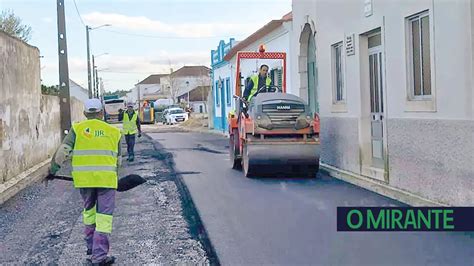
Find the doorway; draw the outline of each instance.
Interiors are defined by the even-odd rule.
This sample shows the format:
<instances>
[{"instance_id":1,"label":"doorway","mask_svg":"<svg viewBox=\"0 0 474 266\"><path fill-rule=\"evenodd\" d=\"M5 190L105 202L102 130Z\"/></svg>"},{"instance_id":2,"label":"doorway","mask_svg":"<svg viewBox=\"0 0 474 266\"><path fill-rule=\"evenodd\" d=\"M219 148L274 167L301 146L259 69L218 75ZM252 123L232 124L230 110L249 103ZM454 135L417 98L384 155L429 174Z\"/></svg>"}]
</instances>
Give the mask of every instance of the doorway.
<instances>
[{"instance_id":1,"label":"doorway","mask_svg":"<svg viewBox=\"0 0 474 266\"><path fill-rule=\"evenodd\" d=\"M380 32L376 34L368 37L369 64L370 104L371 137L372 166L378 168L384 168L384 153L385 155L384 146L384 112L383 97L384 93L383 58L383 52L381 42L381 35Z\"/></svg>"}]
</instances>

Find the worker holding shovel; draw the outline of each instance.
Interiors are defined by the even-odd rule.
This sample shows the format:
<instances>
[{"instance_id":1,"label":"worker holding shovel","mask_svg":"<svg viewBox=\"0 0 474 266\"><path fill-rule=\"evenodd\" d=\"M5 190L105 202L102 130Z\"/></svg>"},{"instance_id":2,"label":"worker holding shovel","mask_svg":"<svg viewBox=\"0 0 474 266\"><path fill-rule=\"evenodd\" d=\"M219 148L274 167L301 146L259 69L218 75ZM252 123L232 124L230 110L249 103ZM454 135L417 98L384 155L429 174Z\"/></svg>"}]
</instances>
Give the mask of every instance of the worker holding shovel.
<instances>
[{"instance_id":1,"label":"worker holding shovel","mask_svg":"<svg viewBox=\"0 0 474 266\"><path fill-rule=\"evenodd\" d=\"M120 165L120 146L121 134L119 129L104 122L102 105L99 99L87 99L84 105L84 114L87 120L74 124L53 158L50 173L54 176L68 161L72 161L72 176L75 188L79 189L84 202L83 219L85 226L85 238L87 245L87 255L92 255L89 261L93 265L109 265L115 263L115 257L108 256L109 246L109 236L112 230L113 213L115 205L115 195L118 184L118 169Z\"/></svg>"}]
</instances>

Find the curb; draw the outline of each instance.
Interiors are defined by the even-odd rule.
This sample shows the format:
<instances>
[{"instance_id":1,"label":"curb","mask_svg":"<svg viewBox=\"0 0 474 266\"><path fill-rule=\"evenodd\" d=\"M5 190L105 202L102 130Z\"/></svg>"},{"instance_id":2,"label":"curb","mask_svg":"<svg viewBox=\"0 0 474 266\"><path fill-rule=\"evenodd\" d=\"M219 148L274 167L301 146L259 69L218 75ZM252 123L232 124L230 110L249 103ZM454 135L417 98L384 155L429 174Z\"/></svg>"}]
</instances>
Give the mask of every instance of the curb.
<instances>
[{"instance_id":1,"label":"curb","mask_svg":"<svg viewBox=\"0 0 474 266\"><path fill-rule=\"evenodd\" d=\"M433 201L409 192L390 186L385 183L368 178L351 172L345 171L329 165L322 163L320 163L321 168L320 169L328 174L333 177L360 187L376 193L389 198L396 200L414 207L447 207L448 205Z\"/></svg>"},{"instance_id":2,"label":"curb","mask_svg":"<svg viewBox=\"0 0 474 266\"><path fill-rule=\"evenodd\" d=\"M182 130L190 132L194 132L205 133L218 135L222 136L227 137L227 134L221 131L218 131L210 129L205 127L199 128L194 128L180 127Z\"/></svg>"},{"instance_id":3,"label":"curb","mask_svg":"<svg viewBox=\"0 0 474 266\"><path fill-rule=\"evenodd\" d=\"M0 204L2 204L22 190L31 184L37 181L42 179L48 175L49 168L49 164L51 161L51 159L48 159L36 165L25 171L8 181L3 184L0 184Z\"/></svg>"}]
</instances>

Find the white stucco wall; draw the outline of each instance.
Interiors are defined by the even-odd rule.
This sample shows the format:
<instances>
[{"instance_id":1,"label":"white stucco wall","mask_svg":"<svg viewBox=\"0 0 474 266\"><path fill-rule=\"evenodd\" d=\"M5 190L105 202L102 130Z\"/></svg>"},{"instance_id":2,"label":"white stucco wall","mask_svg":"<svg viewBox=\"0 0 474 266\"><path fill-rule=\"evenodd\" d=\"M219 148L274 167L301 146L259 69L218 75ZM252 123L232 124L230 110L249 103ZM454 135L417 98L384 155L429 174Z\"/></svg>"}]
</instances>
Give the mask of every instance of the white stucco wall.
<instances>
[{"instance_id":1,"label":"white stucco wall","mask_svg":"<svg viewBox=\"0 0 474 266\"><path fill-rule=\"evenodd\" d=\"M344 1L304 1L294 0L293 5L293 24L292 49L296 57L300 55L299 43L300 33L307 22L316 33L316 58L318 73L318 90L321 121L322 161L340 169L371 177L366 170L370 166L370 126L366 103L362 104L368 97L364 83L366 66L362 59L367 58L365 43L361 50L363 34L381 27L384 62L384 123L385 165L386 182L390 185L445 204L470 206L474 205L473 160L474 139L473 52L473 12L472 1L460 0L444 1L440 0L400 1L390 1L372 0L373 15L364 17L364 0ZM429 11L432 76L433 108L418 108L416 112L410 106L413 101L408 101L407 41L406 18L425 10ZM344 64L346 101L345 108L337 111L333 106L331 54L331 45L344 40L350 33L355 35L355 55L344 57ZM298 76L301 69L297 58L293 58L292 71L293 78ZM300 79L293 79L293 85L299 87Z\"/></svg>"},{"instance_id":2,"label":"white stucco wall","mask_svg":"<svg viewBox=\"0 0 474 266\"><path fill-rule=\"evenodd\" d=\"M322 92L320 98L321 114L327 116L358 116L360 112L360 80L359 35L379 27L382 28L383 41L385 57L385 86L387 106L386 115L392 118L466 119L472 119L472 96L471 92L472 84L472 47L470 39L471 23L469 1L433 1L429 0L409 1L373 1L373 15L367 18L363 14L364 0L344 2L344 6L339 1L321 1L317 2L314 15L317 33L316 40L319 71L319 86ZM436 100L436 107L435 112L410 112L406 106L408 73L407 68L405 18L425 10L429 10L430 18L430 33L434 42L431 43L434 60L430 63L435 66L432 75L432 90L435 94ZM356 55L345 57L347 104L348 113L331 113L332 96L331 91L331 45L344 39L344 35L355 33L355 43Z\"/></svg>"},{"instance_id":3,"label":"white stucco wall","mask_svg":"<svg viewBox=\"0 0 474 266\"><path fill-rule=\"evenodd\" d=\"M301 85L299 77L299 64L298 59L300 55L300 36L303 29L306 23L309 23L314 33L314 22L316 14L316 2L309 0L297 0L292 2L292 8L293 18L291 26L290 37L290 51L292 56L290 58L290 67L289 76L291 76L291 83L292 93L300 97L299 89Z\"/></svg>"},{"instance_id":4,"label":"white stucco wall","mask_svg":"<svg viewBox=\"0 0 474 266\"><path fill-rule=\"evenodd\" d=\"M88 95L88 91L78 85L71 82L70 83L70 96L71 98L74 97L78 100L82 102L84 102L89 98Z\"/></svg>"}]
</instances>

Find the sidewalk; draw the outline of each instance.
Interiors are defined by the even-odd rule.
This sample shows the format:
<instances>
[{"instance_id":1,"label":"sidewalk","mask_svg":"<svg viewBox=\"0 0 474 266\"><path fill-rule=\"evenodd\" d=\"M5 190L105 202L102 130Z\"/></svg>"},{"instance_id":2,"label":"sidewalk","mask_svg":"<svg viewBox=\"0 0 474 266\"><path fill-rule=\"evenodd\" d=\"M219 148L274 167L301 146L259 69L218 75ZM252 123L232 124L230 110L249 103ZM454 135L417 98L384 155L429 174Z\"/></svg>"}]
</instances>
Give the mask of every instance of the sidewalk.
<instances>
[{"instance_id":1,"label":"sidewalk","mask_svg":"<svg viewBox=\"0 0 474 266\"><path fill-rule=\"evenodd\" d=\"M20 191L36 181L43 179L48 175L51 158L41 162L4 183L0 185L0 205L7 201L9 199L14 196Z\"/></svg>"}]
</instances>

